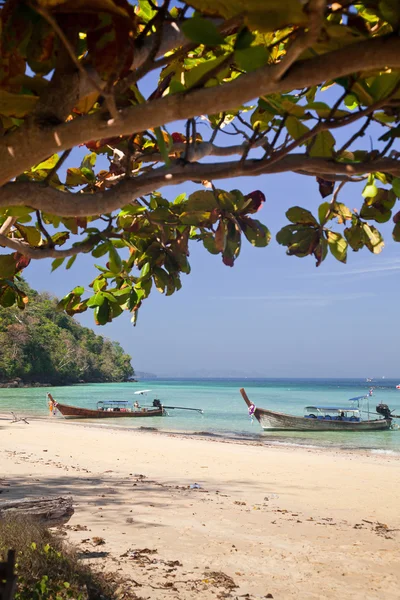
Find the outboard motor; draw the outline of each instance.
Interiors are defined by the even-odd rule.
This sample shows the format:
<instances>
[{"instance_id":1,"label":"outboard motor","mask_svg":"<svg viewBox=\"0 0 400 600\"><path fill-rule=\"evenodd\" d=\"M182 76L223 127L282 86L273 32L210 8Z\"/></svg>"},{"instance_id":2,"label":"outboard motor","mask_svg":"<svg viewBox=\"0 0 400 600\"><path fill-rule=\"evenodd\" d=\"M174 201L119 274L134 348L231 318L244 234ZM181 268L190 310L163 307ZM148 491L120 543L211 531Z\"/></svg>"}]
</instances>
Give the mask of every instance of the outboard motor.
<instances>
[{"instance_id":1,"label":"outboard motor","mask_svg":"<svg viewBox=\"0 0 400 600\"><path fill-rule=\"evenodd\" d=\"M158 408L160 408L161 410L162 406L161 401L158 399L154 399L153 402L153 407Z\"/></svg>"},{"instance_id":2,"label":"outboard motor","mask_svg":"<svg viewBox=\"0 0 400 600\"><path fill-rule=\"evenodd\" d=\"M376 412L381 415L386 419L392 419L393 417L392 413L388 406L388 405L380 403L376 407Z\"/></svg>"}]
</instances>

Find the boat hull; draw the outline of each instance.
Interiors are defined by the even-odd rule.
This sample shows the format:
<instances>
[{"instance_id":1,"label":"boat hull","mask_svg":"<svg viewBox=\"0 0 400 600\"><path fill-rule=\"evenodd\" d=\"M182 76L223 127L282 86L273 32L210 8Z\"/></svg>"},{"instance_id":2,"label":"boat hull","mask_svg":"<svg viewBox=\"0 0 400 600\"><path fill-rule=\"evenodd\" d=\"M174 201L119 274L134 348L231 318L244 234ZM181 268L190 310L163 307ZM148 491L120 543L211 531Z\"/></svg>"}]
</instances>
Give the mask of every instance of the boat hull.
<instances>
[{"instance_id":1,"label":"boat hull","mask_svg":"<svg viewBox=\"0 0 400 600\"><path fill-rule=\"evenodd\" d=\"M264 431L363 431L380 431L389 430L392 425L392 418L384 418L371 420L357 421L334 419L326 419L310 418L290 415L261 408L257 408L252 404L243 388L239 390L245 402L253 415L259 422Z\"/></svg>"},{"instance_id":2,"label":"boat hull","mask_svg":"<svg viewBox=\"0 0 400 600\"><path fill-rule=\"evenodd\" d=\"M131 418L154 417L162 417L165 413L164 408L147 409L145 410L141 409L133 411L113 411L109 412L104 410L96 410L83 408L57 403L54 405L64 417L73 418Z\"/></svg>"},{"instance_id":3,"label":"boat hull","mask_svg":"<svg viewBox=\"0 0 400 600\"><path fill-rule=\"evenodd\" d=\"M391 419L382 419L358 421L326 420L292 416L263 409L256 409L254 416L259 421L262 428L266 431L283 431L287 430L296 431L379 431L391 429Z\"/></svg>"}]
</instances>

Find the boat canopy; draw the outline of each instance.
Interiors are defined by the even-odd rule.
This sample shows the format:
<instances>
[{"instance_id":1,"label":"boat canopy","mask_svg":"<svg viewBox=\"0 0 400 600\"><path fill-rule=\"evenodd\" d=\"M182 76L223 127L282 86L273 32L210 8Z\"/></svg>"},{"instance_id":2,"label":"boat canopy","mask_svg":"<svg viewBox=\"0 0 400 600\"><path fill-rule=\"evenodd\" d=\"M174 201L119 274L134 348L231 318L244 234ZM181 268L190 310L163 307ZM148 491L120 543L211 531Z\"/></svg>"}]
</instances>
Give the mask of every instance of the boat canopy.
<instances>
[{"instance_id":1,"label":"boat canopy","mask_svg":"<svg viewBox=\"0 0 400 600\"><path fill-rule=\"evenodd\" d=\"M364 399L365 399L369 396L368 395L364 395L362 396L351 398L347 401L352 402L358 401Z\"/></svg>"},{"instance_id":2,"label":"boat canopy","mask_svg":"<svg viewBox=\"0 0 400 600\"><path fill-rule=\"evenodd\" d=\"M349 408L349 407L344 408L338 407L317 406L308 406L304 408L308 411L311 410L332 411L349 412L353 412L358 409Z\"/></svg>"},{"instance_id":3,"label":"boat canopy","mask_svg":"<svg viewBox=\"0 0 400 600\"><path fill-rule=\"evenodd\" d=\"M99 401L98 400L98 404L113 404L117 405L122 404L128 404L128 401L119 400L117 401L107 400L101 401L103 400Z\"/></svg>"}]
</instances>

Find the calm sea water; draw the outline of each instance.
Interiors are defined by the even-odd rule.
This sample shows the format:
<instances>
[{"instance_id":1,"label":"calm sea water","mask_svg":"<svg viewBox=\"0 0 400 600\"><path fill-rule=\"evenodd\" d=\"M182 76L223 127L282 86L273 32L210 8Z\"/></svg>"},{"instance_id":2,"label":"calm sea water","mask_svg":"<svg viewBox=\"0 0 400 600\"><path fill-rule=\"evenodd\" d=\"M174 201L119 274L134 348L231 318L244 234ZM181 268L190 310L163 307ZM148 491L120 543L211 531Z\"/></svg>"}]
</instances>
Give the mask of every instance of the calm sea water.
<instances>
[{"instance_id":1,"label":"calm sea water","mask_svg":"<svg viewBox=\"0 0 400 600\"><path fill-rule=\"evenodd\" d=\"M312 404L331 405L347 405L347 399L367 393L371 385L375 386L374 395L371 399L370 406L372 411L378 402L383 402L400 415L400 391L395 388L400 381L383 379L374 381L370 384L364 380L334 379L254 379L237 380L229 379L171 380L143 381L136 383L80 385L66 387L15 389L0 389L0 412L14 411L18 414L44 416L48 415L46 392L50 391L55 399L63 403L95 409L97 400L138 400L143 404L150 404L154 398L159 398L166 405L203 408L204 415L189 411L168 410L169 416L136 421L132 419L110 419L100 422L101 426L116 426L125 428L152 427L166 431L175 431L246 438L274 444L289 444L371 449L378 452L400 452L400 429L384 432L328 432L324 433L294 432L263 432L257 421L252 423L247 414L247 408L239 392L240 387L244 386L250 398L257 406L301 416L304 406ZM147 397L134 395L134 391L151 389Z\"/></svg>"}]
</instances>

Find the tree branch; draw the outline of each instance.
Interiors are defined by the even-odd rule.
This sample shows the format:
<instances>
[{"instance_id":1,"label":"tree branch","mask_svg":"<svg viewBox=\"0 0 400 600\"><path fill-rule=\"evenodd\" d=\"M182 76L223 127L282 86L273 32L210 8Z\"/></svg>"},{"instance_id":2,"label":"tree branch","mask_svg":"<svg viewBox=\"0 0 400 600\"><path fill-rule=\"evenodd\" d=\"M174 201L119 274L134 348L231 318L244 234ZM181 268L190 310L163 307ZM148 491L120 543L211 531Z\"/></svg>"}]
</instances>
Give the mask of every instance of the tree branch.
<instances>
[{"instance_id":1,"label":"tree branch","mask_svg":"<svg viewBox=\"0 0 400 600\"><path fill-rule=\"evenodd\" d=\"M324 14L326 7L326 0L309 0L306 9L309 15L308 30L300 34L289 47L283 58L278 64L275 71L274 76L275 81L279 81L296 61L298 60L302 53L313 45L317 40L319 36L323 22Z\"/></svg>"},{"instance_id":2,"label":"tree branch","mask_svg":"<svg viewBox=\"0 0 400 600\"><path fill-rule=\"evenodd\" d=\"M63 217L87 217L110 213L128 204L139 197L158 189L188 181L218 180L231 177L248 176L286 172L296 172L309 175L329 177L329 175L344 176L348 179L358 175L379 171L400 177L400 160L389 158L366 162L340 163L331 159L307 157L303 154L291 154L272 164L269 159L255 160L248 159L243 164L240 160L215 163L191 163L184 165L176 164L169 168L161 167L132 179L123 179L108 191L89 194L65 192L49 187L44 188L37 182L15 182L7 184L0 189L0 208L12 206L26 206L29 201L29 207Z\"/></svg>"},{"instance_id":3,"label":"tree branch","mask_svg":"<svg viewBox=\"0 0 400 600\"><path fill-rule=\"evenodd\" d=\"M57 258L65 258L80 254L89 252L101 241L112 236L111 232L105 230L83 242L77 243L67 249L62 250L58 250L53 247L46 246L42 247L33 247L27 244L5 236L0 233L0 246L6 247L16 251L25 256L32 259Z\"/></svg>"},{"instance_id":4,"label":"tree branch","mask_svg":"<svg viewBox=\"0 0 400 600\"><path fill-rule=\"evenodd\" d=\"M0 163L1 167L0 184L3 184L57 151L67 149L94 139L122 135L128 135L163 125L178 120L191 118L203 114L213 114L237 107L261 95L283 92L292 89L301 89L356 72L387 68L400 68L400 38L395 36L379 37L352 45L350 53L347 47L308 60L296 62L279 82L274 81L276 69L279 65L266 66L218 87L206 88L172 95L119 111L119 119L104 120L104 115L97 113L74 120L52 128L45 129L31 125L3 137L0 146Z\"/></svg>"}]
</instances>

